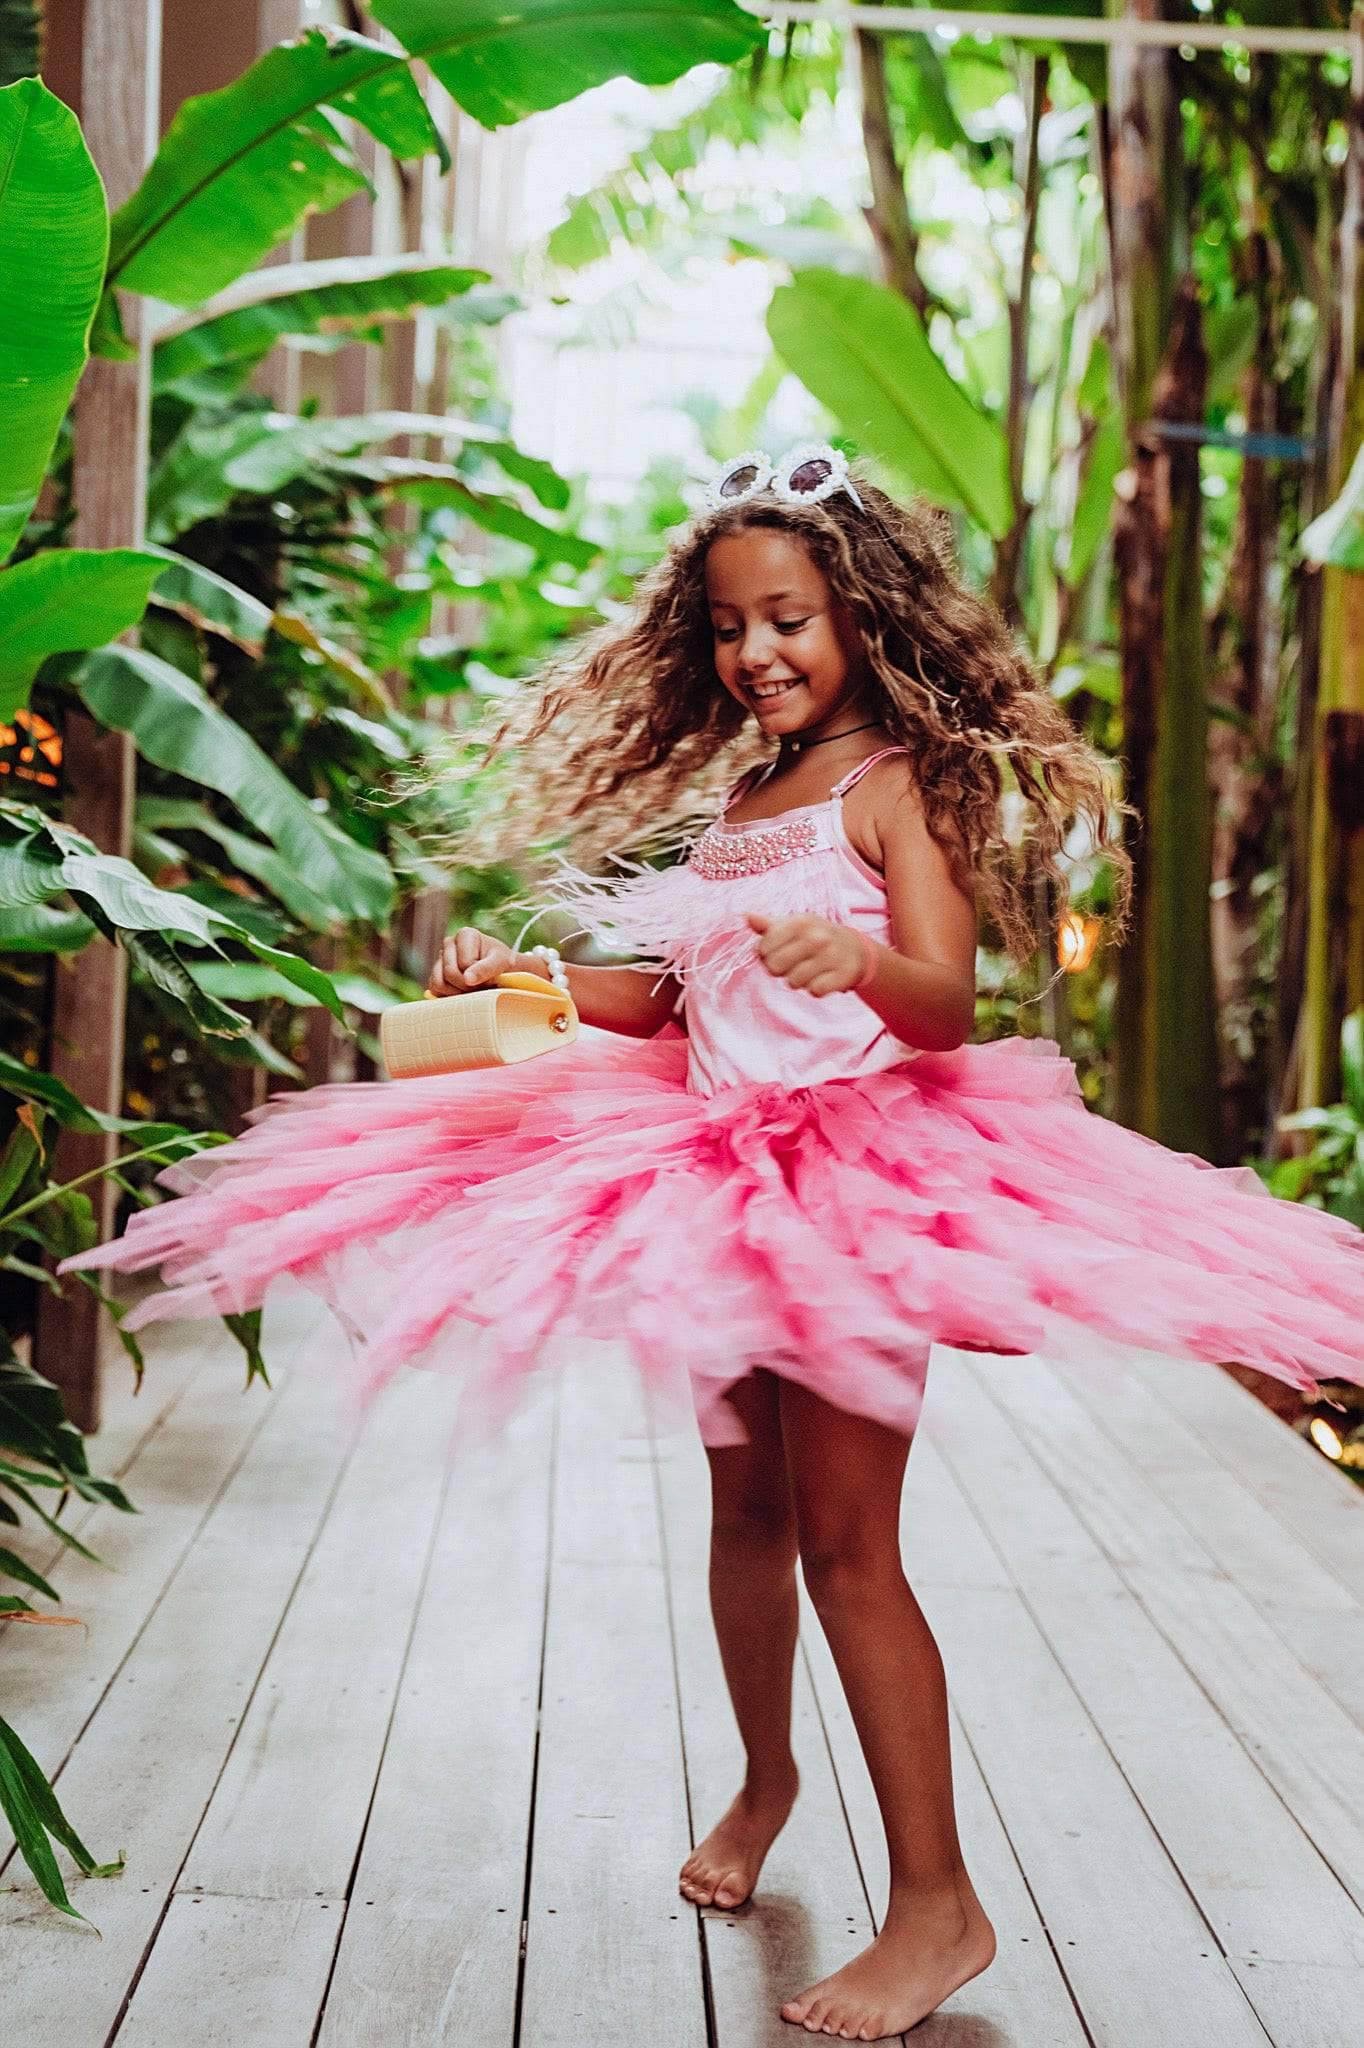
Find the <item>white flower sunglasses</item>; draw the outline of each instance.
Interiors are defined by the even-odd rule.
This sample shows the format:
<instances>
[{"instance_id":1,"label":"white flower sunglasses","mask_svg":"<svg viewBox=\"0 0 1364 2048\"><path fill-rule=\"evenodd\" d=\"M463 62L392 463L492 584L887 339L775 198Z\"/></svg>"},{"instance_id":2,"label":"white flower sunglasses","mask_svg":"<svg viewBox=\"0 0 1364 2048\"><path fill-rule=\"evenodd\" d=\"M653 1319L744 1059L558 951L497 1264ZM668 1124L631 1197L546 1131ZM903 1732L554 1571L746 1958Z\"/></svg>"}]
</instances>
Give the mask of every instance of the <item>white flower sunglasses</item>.
<instances>
[{"instance_id":1,"label":"white flower sunglasses","mask_svg":"<svg viewBox=\"0 0 1364 2048\"><path fill-rule=\"evenodd\" d=\"M860 511L866 509L849 476L848 461L841 451L828 444L805 444L792 449L776 465L761 451L748 451L733 458L707 486L707 501L714 507L737 504L769 488L779 497L792 503L820 501L841 490L848 494Z\"/></svg>"}]
</instances>

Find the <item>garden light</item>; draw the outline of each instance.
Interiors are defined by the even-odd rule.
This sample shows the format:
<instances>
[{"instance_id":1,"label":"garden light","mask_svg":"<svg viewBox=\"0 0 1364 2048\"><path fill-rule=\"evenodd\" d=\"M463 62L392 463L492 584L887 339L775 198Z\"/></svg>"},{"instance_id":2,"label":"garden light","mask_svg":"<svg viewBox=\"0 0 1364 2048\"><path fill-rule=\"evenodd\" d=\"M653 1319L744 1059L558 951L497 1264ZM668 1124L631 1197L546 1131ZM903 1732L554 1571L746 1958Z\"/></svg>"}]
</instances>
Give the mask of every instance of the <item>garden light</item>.
<instances>
[{"instance_id":1,"label":"garden light","mask_svg":"<svg viewBox=\"0 0 1364 2048\"><path fill-rule=\"evenodd\" d=\"M1344 1448L1342 1439L1333 1427L1321 1417L1313 1417L1308 1426L1308 1434L1321 1452L1332 1461L1338 1462L1342 1459Z\"/></svg>"},{"instance_id":2,"label":"garden light","mask_svg":"<svg viewBox=\"0 0 1364 2048\"><path fill-rule=\"evenodd\" d=\"M1057 963L1065 972L1076 973L1087 967L1092 959L1101 928L1101 920L1095 917L1087 917L1075 912L1068 912L1061 922L1057 934Z\"/></svg>"}]
</instances>

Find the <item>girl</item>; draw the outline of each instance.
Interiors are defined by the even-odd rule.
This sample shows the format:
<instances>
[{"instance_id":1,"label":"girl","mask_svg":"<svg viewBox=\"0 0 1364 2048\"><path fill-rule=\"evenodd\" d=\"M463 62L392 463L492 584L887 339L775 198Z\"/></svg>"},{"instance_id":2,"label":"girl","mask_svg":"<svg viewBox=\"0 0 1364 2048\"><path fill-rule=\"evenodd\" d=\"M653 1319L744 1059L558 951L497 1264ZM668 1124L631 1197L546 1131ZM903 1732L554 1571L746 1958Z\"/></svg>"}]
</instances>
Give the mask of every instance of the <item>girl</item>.
<instances>
[{"instance_id":1,"label":"girl","mask_svg":"<svg viewBox=\"0 0 1364 2048\"><path fill-rule=\"evenodd\" d=\"M407 1361L459 1370L470 1389L461 1410L493 1424L511 1409L547 1339L624 1338L651 1385L691 1389L712 1476L711 1605L748 1769L733 1803L681 1869L683 1895L729 1909L749 1897L798 1789L789 1739L798 1557L848 1696L886 1827L892 1886L883 1928L864 1954L780 2007L802 2029L865 2041L903 2032L990 1963L995 1936L965 1868L954 1820L946 1691L939 1653L900 1565L900 1490L934 1340L999 1353L1064 1349L1092 1361L1098 1339L1253 1365L1309 1390L1330 1376L1364 1381L1364 1234L1322 1213L1272 1200L1249 1172L1215 1170L1090 1115L1056 1046L1028 1040L969 1046L978 912L1021 959L1032 947L1028 866L1064 886L1057 855L1076 822L1127 880L1102 768L1028 669L996 615L957 581L934 516L901 508L822 446L773 467L756 455L729 466L703 515L644 584L634 616L568 656L524 714L499 828L505 845L537 823L585 821L580 847L669 816L751 765L681 863L600 880L568 867L549 895L628 965L560 967L585 1029L555 1057L498 1070L274 1097L243 1138L161 1178L187 1198L134 1216L124 1239L65 1264L161 1269L170 1284L128 1319L249 1309L286 1269L328 1298L351 1331L366 1395ZM454 994L549 960L465 928L443 944L429 991ZM1028 825L1028 862L1014 856L1000 824L1006 774Z\"/></svg>"}]
</instances>

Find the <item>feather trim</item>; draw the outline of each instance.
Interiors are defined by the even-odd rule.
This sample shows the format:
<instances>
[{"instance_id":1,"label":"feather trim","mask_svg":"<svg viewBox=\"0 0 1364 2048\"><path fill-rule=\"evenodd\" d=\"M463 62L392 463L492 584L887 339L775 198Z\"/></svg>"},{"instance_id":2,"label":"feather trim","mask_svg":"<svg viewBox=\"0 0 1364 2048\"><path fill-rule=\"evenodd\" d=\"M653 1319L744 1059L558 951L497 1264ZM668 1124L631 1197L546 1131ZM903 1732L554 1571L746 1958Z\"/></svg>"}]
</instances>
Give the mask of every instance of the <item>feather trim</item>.
<instances>
[{"instance_id":1,"label":"feather trim","mask_svg":"<svg viewBox=\"0 0 1364 2048\"><path fill-rule=\"evenodd\" d=\"M614 857L625 872L622 877L589 875L561 857L544 906L567 911L580 920L571 936L588 936L605 951L650 956L630 963L655 972L659 962L686 984L703 980L707 987L720 987L753 961L756 936L745 920L750 910L773 919L812 914L839 923L847 921L840 891L840 863L836 848L823 844L804 847L746 872L720 875L707 856L719 841L721 864L732 858L728 850L747 841L707 833L696 845L697 859L660 869Z\"/></svg>"}]
</instances>

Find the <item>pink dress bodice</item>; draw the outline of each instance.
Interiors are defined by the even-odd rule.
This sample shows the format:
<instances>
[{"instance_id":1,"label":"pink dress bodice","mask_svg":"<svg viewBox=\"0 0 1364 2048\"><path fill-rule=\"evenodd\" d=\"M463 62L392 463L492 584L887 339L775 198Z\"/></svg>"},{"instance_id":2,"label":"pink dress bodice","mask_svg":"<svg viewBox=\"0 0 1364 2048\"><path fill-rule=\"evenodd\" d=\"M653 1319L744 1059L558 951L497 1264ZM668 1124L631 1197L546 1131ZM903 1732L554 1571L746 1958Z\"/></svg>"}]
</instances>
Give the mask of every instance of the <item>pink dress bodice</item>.
<instances>
[{"instance_id":1,"label":"pink dress bodice","mask_svg":"<svg viewBox=\"0 0 1364 2048\"><path fill-rule=\"evenodd\" d=\"M764 819L735 823L722 813L691 844L685 861L665 870L638 869L624 882L609 884L576 875L559 885L556 900L582 917L581 928L610 949L653 953L681 978L689 1046L687 1091L708 1097L738 1082L773 1081L792 1087L871 1074L915 1057L914 1049L896 1040L860 996L850 991L817 998L770 973L756 953L757 937L745 919L749 910L774 918L810 913L853 926L881 943L891 940L885 880L850 844L843 817L843 797L874 762L902 749L889 748L867 757L837 784L827 799ZM725 803L727 812L745 784L739 784Z\"/></svg>"}]
</instances>

